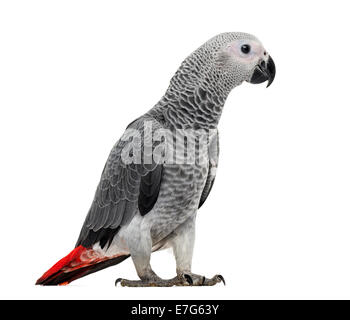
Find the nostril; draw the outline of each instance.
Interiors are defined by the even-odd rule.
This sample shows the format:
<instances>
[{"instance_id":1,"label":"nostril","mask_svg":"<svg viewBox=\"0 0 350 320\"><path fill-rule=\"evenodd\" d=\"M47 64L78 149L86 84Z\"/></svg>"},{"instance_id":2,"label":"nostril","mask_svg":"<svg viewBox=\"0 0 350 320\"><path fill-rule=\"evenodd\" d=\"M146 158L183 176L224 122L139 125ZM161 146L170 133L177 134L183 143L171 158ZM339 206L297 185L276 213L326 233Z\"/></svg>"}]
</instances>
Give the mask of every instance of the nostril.
<instances>
[{"instance_id":1,"label":"nostril","mask_svg":"<svg viewBox=\"0 0 350 320\"><path fill-rule=\"evenodd\" d=\"M263 54L264 54L265 57L267 54L267 52L265 50Z\"/></svg>"}]
</instances>

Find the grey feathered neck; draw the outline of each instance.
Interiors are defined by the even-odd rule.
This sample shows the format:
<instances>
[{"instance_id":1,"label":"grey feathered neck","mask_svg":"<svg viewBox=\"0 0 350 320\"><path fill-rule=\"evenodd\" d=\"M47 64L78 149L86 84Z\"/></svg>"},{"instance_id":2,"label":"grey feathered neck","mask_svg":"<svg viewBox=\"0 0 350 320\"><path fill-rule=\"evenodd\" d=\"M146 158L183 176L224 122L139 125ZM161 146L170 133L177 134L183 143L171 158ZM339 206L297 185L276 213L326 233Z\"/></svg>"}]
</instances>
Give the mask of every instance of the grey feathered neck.
<instances>
[{"instance_id":1,"label":"grey feathered neck","mask_svg":"<svg viewBox=\"0 0 350 320\"><path fill-rule=\"evenodd\" d=\"M216 128L220 118L224 104L228 95L233 88L241 83L236 81L233 75L225 72L220 69L221 60L218 54L220 48L225 44L236 39L250 36L243 33L223 33L209 40L185 59L171 80L169 87L160 102L148 113L158 118L161 114L170 127L180 128L209 129Z\"/></svg>"}]
</instances>

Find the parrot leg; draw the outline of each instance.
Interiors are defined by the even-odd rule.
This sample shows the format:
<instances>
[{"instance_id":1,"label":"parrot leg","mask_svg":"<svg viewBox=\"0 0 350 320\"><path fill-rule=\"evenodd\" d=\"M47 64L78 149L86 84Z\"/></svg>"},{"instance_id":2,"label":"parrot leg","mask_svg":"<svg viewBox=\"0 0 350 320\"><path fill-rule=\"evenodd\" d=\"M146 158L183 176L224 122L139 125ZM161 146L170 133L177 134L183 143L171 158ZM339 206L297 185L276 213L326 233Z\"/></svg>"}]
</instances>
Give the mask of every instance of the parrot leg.
<instances>
[{"instance_id":1,"label":"parrot leg","mask_svg":"<svg viewBox=\"0 0 350 320\"><path fill-rule=\"evenodd\" d=\"M115 282L115 286L119 283L123 286L132 287L160 287L183 286L212 286L218 283L222 282L225 284L224 278L220 275L216 275L210 279L203 276L192 273L191 268L195 234L195 214L177 228L173 233L169 239L169 246L173 248L174 256L175 255L177 276L171 279L166 280L159 277L152 269L150 263L150 258L152 250L152 241L150 236L145 236L141 239L139 238L129 244L130 252L133 261L138 275L141 280L130 280L118 278Z\"/></svg>"},{"instance_id":2,"label":"parrot leg","mask_svg":"<svg viewBox=\"0 0 350 320\"><path fill-rule=\"evenodd\" d=\"M150 254L146 256L144 255L136 255L136 256L132 254L132 258L138 275L141 280L130 280L118 278L115 282L115 286L119 283L123 286L132 287L170 287L176 285L189 285L186 277L176 277L172 279L166 280L159 277L152 269L150 265L150 256L151 252L148 253Z\"/></svg>"},{"instance_id":3,"label":"parrot leg","mask_svg":"<svg viewBox=\"0 0 350 320\"><path fill-rule=\"evenodd\" d=\"M170 245L172 246L176 262L177 279L180 279L177 285L205 286L212 286L218 283L222 282L225 284L224 278L220 275L216 275L211 278L207 278L203 276L195 274L191 272L193 251L195 238L195 227L196 215L193 215L174 231L174 235L170 241ZM183 281L184 278L187 281Z\"/></svg>"},{"instance_id":4,"label":"parrot leg","mask_svg":"<svg viewBox=\"0 0 350 320\"><path fill-rule=\"evenodd\" d=\"M141 280L134 280L122 279L120 278L115 281L115 286L119 283L123 286L132 287L167 287L173 285L171 281L161 279L152 269L150 263L150 258L152 250L152 241L150 233L146 232L138 232L138 237L128 239L128 245L130 252L131 257L138 275Z\"/></svg>"}]
</instances>

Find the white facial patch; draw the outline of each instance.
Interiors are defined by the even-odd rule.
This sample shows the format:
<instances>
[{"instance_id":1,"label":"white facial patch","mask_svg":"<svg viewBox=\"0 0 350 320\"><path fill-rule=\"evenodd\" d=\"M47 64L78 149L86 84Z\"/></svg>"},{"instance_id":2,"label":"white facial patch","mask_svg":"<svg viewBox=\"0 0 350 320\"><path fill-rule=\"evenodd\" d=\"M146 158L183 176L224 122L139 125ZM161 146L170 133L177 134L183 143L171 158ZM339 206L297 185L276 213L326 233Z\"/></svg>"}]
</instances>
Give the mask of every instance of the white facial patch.
<instances>
[{"instance_id":1,"label":"white facial patch","mask_svg":"<svg viewBox=\"0 0 350 320\"><path fill-rule=\"evenodd\" d=\"M241 39L231 42L224 50L225 52L240 62L248 62L248 63L257 61L264 56L264 51L265 51L262 45L259 41L253 40L248 40ZM245 45L249 45L250 49L249 53L244 53L241 47Z\"/></svg>"}]
</instances>

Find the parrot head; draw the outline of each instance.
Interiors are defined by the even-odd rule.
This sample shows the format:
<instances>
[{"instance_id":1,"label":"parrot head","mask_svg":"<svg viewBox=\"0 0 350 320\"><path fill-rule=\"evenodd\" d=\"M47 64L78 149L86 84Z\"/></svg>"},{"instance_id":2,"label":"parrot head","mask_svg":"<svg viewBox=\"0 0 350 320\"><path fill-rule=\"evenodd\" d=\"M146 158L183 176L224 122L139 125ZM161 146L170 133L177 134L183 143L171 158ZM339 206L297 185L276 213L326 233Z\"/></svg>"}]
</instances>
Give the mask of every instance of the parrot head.
<instances>
[{"instance_id":1,"label":"parrot head","mask_svg":"<svg viewBox=\"0 0 350 320\"><path fill-rule=\"evenodd\" d=\"M267 86L270 86L274 79L276 71L274 62L271 57L262 44L255 36L246 33L236 32L229 32L219 34L206 42L185 59L177 72L171 82L171 89L187 88L199 82L203 88L217 92L220 96L227 96L233 88L245 82L257 84L267 81Z\"/></svg>"},{"instance_id":2,"label":"parrot head","mask_svg":"<svg viewBox=\"0 0 350 320\"><path fill-rule=\"evenodd\" d=\"M217 67L222 73L226 74L228 81L233 83L234 87L245 81L255 84L259 84L267 81L267 87L270 86L274 79L276 71L274 62L260 41L255 37L246 33L224 33L213 38L211 41L222 43L217 50L216 55ZM214 40L218 37L218 41Z\"/></svg>"}]
</instances>

